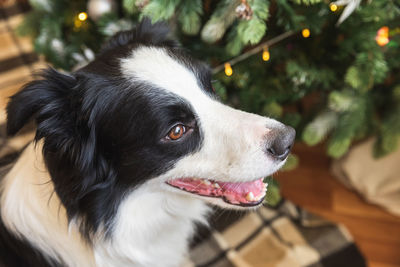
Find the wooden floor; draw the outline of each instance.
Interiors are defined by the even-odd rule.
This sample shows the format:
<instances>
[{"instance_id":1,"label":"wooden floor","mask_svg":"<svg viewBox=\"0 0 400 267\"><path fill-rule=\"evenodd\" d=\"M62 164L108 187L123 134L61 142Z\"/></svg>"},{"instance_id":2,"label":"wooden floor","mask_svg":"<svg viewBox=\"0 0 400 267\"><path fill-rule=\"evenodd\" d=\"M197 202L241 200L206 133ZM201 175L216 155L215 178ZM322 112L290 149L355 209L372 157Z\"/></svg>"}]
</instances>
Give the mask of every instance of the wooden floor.
<instances>
[{"instance_id":1,"label":"wooden floor","mask_svg":"<svg viewBox=\"0 0 400 267\"><path fill-rule=\"evenodd\" d=\"M294 153L300 157L300 166L295 170L288 172L280 172L274 177L280 182L283 195L297 204L313 212L333 221L342 223L347 226L368 262L370 267L400 267L400 217L393 216L374 205L368 204L364 201L355 193L347 189L335 179L329 171L330 165L330 160L326 157L322 147L317 147L311 148L301 144L296 144Z\"/></svg>"}]
</instances>

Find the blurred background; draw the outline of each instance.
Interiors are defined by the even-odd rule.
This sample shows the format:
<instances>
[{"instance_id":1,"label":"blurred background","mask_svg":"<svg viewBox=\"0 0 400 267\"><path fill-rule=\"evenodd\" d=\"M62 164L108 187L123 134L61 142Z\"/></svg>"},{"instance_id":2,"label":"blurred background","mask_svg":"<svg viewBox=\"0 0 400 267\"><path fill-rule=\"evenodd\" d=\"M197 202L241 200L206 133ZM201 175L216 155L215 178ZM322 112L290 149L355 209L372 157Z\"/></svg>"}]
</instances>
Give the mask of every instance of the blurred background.
<instances>
[{"instance_id":1,"label":"blurred background","mask_svg":"<svg viewBox=\"0 0 400 267\"><path fill-rule=\"evenodd\" d=\"M400 153L398 146L400 129L400 2L393 0L341 0L337 1L317 0L51 0L0 0L0 130L2 141L0 155L3 159L20 150L34 135L29 129L9 141L5 139L5 106L9 97L20 89L23 84L32 79L31 73L48 66L71 72L92 60L104 41L118 31L131 29L145 16L154 21L166 21L182 46L197 58L205 61L211 66L214 76L213 86L222 101L237 108L275 118L297 129L297 143L283 170L268 179L269 189L264 205L272 210L280 209L289 200L298 211L309 211L334 223L335 227L345 226L350 242L354 241L360 252L357 256L363 257L368 266L383 267L400 266ZM245 253L236 247L234 252L243 256L242 260L230 260L237 266L362 266L334 263L273 265L271 259L265 259L257 264L246 262ZM319 232L321 246L329 246L330 242L325 233ZM231 266L211 264L197 266ZM300 217L290 217L294 222Z\"/></svg>"}]
</instances>

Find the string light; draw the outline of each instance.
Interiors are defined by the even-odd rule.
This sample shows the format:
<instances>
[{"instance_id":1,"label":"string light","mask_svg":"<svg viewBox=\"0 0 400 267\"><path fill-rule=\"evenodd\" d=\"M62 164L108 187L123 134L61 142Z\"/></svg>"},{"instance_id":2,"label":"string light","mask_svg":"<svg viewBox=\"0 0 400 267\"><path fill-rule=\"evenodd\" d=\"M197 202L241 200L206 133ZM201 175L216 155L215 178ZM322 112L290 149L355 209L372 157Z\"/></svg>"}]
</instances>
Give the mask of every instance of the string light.
<instances>
[{"instance_id":1,"label":"string light","mask_svg":"<svg viewBox=\"0 0 400 267\"><path fill-rule=\"evenodd\" d=\"M268 49L268 47L264 47L263 50L262 57L263 61L268 61L270 58L270 53Z\"/></svg>"},{"instance_id":2,"label":"string light","mask_svg":"<svg viewBox=\"0 0 400 267\"><path fill-rule=\"evenodd\" d=\"M384 26L379 29L375 38L376 41L379 46L385 46L388 42L389 44L389 28L386 26Z\"/></svg>"},{"instance_id":3,"label":"string light","mask_svg":"<svg viewBox=\"0 0 400 267\"><path fill-rule=\"evenodd\" d=\"M308 38L310 35L310 30L307 28L306 28L302 30L302 35L304 38Z\"/></svg>"},{"instance_id":4,"label":"string light","mask_svg":"<svg viewBox=\"0 0 400 267\"><path fill-rule=\"evenodd\" d=\"M74 26L73 30L77 32L78 31L80 31L82 26L83 26L84 21L87 20L88 16L86 12L81 12L75 17L74 22Z\"/></svg>"},{"instance_id":5,"label":"string light","mask_svg":"<svg viewBox=\"0 0 400 267\"><path fill-rule=\"evenodd\" d=\"M255 54L260 52L273 45L297 33L293 31L288 31L286 32L281 34L271 39L259 44L256 46L250 49L244 53L230 60L226 63L223 63L213 68L212 72L215 74L223 70L224 70L227 76L231 76L233 73L232 66L246 59ZM264 54L266 58L267 57L265 52Z\"/></svg>"},{"instance_id":6,"label":"string light","mask_svg":"<svg viewBox=\"0 0 400 267\"><path fill-rule=\"evenodd\" d=\"M81 21L85 21L86 20L88 16L87 17L87 13L83 12L82 12L78 14L78 19Z\"/></svg>"},{"instance_id":7,"label":"string light","mask_svg":"<svg viewBox=\"0 0 400 267\"><path fill-rule=\"evenodd\" d=\"M228 62L224 64L225 68L225 73L227 76L231 76L233 73L232 67L231 66L229 62Z\"/></svg>"},{"instance_id":8,"label":"string light","mask_svg":"<svg viewBox=\"0 0 400 267\"><path fill-rule=\"evenodd\" d=\"M337 11L338 7L336 4L332 3L330 5L330 10L333 12Z\"/></svg>"}]
</instances>

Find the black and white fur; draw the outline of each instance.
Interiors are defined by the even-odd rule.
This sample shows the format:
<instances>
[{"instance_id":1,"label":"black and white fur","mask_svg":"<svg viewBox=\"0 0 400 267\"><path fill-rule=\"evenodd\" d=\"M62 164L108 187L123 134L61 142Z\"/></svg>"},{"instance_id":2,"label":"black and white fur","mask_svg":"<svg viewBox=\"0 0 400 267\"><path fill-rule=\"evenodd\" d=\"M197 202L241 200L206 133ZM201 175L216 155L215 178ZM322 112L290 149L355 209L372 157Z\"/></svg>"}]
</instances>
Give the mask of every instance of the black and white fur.
<instances>
[{"instance_id":1,"label":"black and white fur","mask_svg":"<svg viewBox=\"0 0 400 267\"><path fill-rule=\"evenodd\" d=\"M63 74L52 69L45 70L39 79L28 84L18 93L12 97L8 105L8 134L15 135L32 117L37 125L36 142L29 145L12 168L1 181L0 209L0 261L6 266L153 266L180 266L186 255L188 242L194 230L194 223L205 223L209 209L206 202L229 208L233 207L219 199L201 197L178 190L166 184L169 179L184 177L196 177L232 182L251 181L272 174L284 164L284 160L276 159L268 148L278 136L287 132L288 128L275 120L233 109L220 103L212 90L210 69L203 64L190 57L172 41L167 38L167 29L163 24L152 25L146 20L134 30L120 33L112 38L93 62L70 74ZM181 139L174 141L165 138L171 128L178 123L186 125L189 129Z\"/></svg>"}]
</instances>

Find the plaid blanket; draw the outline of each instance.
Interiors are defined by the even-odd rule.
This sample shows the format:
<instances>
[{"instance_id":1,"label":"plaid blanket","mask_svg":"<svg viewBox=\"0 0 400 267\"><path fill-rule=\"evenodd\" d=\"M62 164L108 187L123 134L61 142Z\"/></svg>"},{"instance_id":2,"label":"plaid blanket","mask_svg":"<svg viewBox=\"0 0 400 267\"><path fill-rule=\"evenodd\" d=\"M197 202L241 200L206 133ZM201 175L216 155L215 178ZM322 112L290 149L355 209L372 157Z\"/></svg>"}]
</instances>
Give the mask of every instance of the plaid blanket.
<instances>
[{"instance_id":1,"label":"plaid blanket","mask_svg":"<svg viewBox=\"0 0 400 267\"><path fill-rule=\"evenodd\" d=\"M287 200L283 200L277 207L273 208L265 206L253 212L243 212L215 209L210 221L210 227L199 226L197 233L192 242L186 266L219 267L237 266L242 267L295 267L299 266L326 267L357 267L366 266L365 261L345 227L324 220L296 206ZM30 79L29 75L35 69L44 65L32 51L32 45L28 39L16 36L13 30L22 19L23 13L29 9L26 1L0 0L1 4L0 11L0 144L0 167L14 161L25 146L34 138L34 125L27 126L18 136L11 139L5 139L5 114L4 110L7 97L15 93L22 84Z\"/></svg>"},{"instance_id":2,"label":"plaid blanket","mask_svg":"<svg viewBox=\"0 0 400 267\"><path fill-rule=\"evenodd\" d=\"M211 222L211 228L200 230L194 241L190 254L191 262L187 266L204 266L226 267L230 266L251 267L298 267L302 266L319 267L356 267L367 266L359 251L345 227L324 220L296 206L287 200L283 200L276 208L262 207L254 212L237 212L216 210Z\"/></svg>"}]
</instances>

